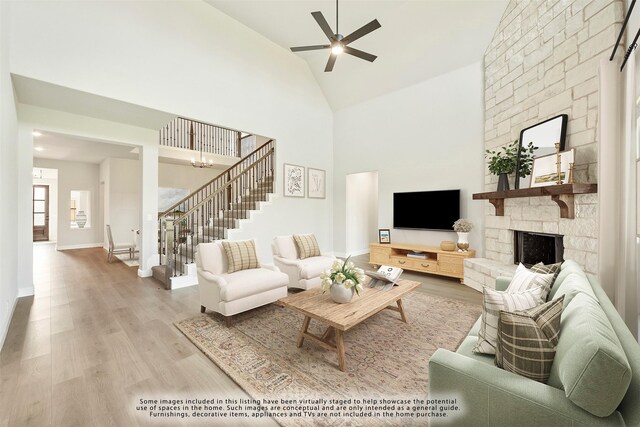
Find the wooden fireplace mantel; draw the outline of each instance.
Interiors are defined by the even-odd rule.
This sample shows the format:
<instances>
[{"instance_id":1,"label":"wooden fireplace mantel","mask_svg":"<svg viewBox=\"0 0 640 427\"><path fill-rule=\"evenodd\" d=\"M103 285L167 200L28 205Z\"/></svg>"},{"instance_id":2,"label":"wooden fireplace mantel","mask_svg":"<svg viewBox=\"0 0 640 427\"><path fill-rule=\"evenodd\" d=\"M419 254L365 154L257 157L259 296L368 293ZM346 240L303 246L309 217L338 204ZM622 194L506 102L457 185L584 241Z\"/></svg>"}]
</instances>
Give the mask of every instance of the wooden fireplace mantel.
<instances>
[{"instance_id":1,"label":"wooden fireplace mantel","mask_svg":"<svg viewBox=\"0 0 640 427\"><path fill-rule=\"evenodd\" d=\"M509 198L551 196L551 198L560 208L560 217L571 219L575 218L575 211L574 194L582 194L597 193L597 184L573 184L552 185L541 187L536 187L503 191L479 193L473 194L473 200L488 200L495 208L496 216L504 216L504 199Z\"/></svg>"}]
</instances>

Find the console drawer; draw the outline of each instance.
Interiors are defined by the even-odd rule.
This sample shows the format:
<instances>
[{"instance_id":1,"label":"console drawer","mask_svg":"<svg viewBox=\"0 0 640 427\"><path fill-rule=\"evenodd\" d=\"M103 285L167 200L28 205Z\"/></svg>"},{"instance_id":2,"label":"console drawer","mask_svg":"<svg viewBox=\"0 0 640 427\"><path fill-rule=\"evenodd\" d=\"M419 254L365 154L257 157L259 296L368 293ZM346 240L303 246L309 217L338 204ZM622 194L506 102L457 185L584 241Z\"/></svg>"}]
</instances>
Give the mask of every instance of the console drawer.
<instances>
[{"instance_id":1,"label":"console drawer","mask_svg":"<svg viewBox=\"0 0 640 427\"><path fill-rule=\"evenodd\" d=\"M463 265L464 260L465 258L460 256L452 255L439 254L438 257L438 261L442 263L456 264Z\"/></svg>"},{"instance_id":2,"label":"console drawer","mask_svg":"<svg viewBox=\"0 0 640 427\"><path fill-rule=\"evenodd\" d=\"M408 258L393 258L394 264L404 269L419 271L432 272L438 272L438 262L433 259L420 260L422 259L412 259Z\"/></svg>"},{"instance_id":3,"label":"console drawer","mask_svg":"<svg viewBox=\"0 0 640 427\"><path fill-rule=\"evenodd\" d=\"M456 275L460 277L462 277L463 273L463 266L461 260L458 260L458 262L454 264L453 263L445 262L440 262L439 265L439 271L443 273L451 274Z\"/></svg>"}]
</instances>

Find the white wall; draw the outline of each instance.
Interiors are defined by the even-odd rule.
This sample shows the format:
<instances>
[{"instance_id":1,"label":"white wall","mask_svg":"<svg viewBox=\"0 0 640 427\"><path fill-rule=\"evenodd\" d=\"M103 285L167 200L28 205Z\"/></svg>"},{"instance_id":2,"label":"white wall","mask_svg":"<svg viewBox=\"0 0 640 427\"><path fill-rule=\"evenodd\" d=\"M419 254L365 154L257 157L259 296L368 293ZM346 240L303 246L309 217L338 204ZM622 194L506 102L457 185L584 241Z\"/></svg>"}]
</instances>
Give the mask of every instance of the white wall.
<instances>
[{"instance_id":1,"label":"white wall","mask_svg":"<svg viewBox=\"0 0 640 427\"><path fill-rule=\"evenodd\" d=\"M188 189L194 191L217 176L226 169L208 168L194 168L189 165L181 165L165 163L161 163L157 166L159 171L158 178L159 186L162 187Z\"/></svg>"},{"instance_id":2,"label":"white wall","mask_svg":"<svg viewBox=\"0 0 640 427\"><path fill-rule=\"evenodd\" d=\"M364 173L349 174L346 178L346 230L345 234L346 242L345 244L346 250L344 254L339 254L344 256L365 254L369 252L369 244L377 240L378 220L378 172L362 172Z\"/></svg>"},{"instance_id":3,"label":"white wall","mask_svg":"<svg viewBox=\"0 0 640 427\"><path fill-rule=\"evenodd\" d=\"M56 247L60 250L88 247L102 246L104 227L100 213L101 209L100 192L100 168L98 164L36 158L34 158L34 167L54 168L58 170L58 235ZM70 224L70 193L73 190L89 191L91 200L90 221L90 227L81 228L72 228Z\"/></svg>"},{"instance_id":4,"label":"white wall","mask_svg":"<svg viewBox=\"0 0 640 427\"><path fill-rule=\"evenodd\" d=\"M141 188L140 165L138 160L111 158L109 162L109 189L108 194L105 190L105 206L108 197L109 211L108 216L114 242L133 242L133 235L132 230L136 229L140 229L141 207L141 196L142 192ZM105 239L103 244L108 245L108 241Z\"/></svg>"},{"instance_id":5,"label":"white wall","mask_svg":"<svg viewBox=\"0 0 640 427\"><path fill-rule=\"evenodd\" d=\"M13 29L11 51L11 69L13 73L63 86L262 135L268 135L277 140L277 164L275 169L278 193L282 192L281 176L283 162L325 169L331 185L333 115L306 63L300 58L202 2L14 2L12 15ZM255 229L255 235L239 234L269 242L278 230L292 233L300 218L306 218L306 231L315 233L327 247L332 248L332 196L330 190L326 199L310 201L306 199L280 199L273 207L276 225L265 223ZM176 37L173 29L180 29L180 37Z\"/></svg>"},{"instance_id":6,"label":"white wall","mask_svg":"<svg viewBox=\"0 0 640 427\"><path fill-rule=\"evenodd\" d=\"M378 228L393 228L393 192L461 189L461 214L476 225L470 236L471 247L481 256L483 252L483 239L484 205L482 201L472 201L472 193L483 191L483 65L479 62L418 84L336 112L334 130L334 191L335 195L334 224L334 245L337 252L344 252L346 231L345 182L348 174L377 169L379 184L379 211ZM391 230L392 242L438 245L443 240L457 240L454 232ZM438 207L425 207L432 210Z\"/></svg>"},{"instance_id":7,"label":"white wall","mask_svg":"<svg viewBox=\"0 0 640 427\"><path fill-rule=\"evenodd\" d=\"M0 201L0 224L3 224L3 235L0 241L0 349L3 345L18 294L18 256L15 245L18 239L16 226L19 213L15 207L17 200L17 187L15 183L15 178L17 174L17 150L18 130L16 109L10 77L10 69L8 56L10 37L9 15L12 2L0 2L0 150Z\"/></svg>"}]
</instances>

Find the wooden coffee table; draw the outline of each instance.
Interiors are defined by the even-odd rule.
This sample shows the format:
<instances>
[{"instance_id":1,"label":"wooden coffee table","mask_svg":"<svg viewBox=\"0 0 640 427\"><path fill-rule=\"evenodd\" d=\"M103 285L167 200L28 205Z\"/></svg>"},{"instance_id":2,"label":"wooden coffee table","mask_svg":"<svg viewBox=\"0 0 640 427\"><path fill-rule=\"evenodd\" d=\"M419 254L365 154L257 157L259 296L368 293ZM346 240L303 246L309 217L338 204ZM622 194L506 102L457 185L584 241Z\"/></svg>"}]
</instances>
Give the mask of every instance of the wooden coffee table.
<instances>
[{"instance_id":1,"label":"wooden coffee table","mask_svg":"<svg viewBox=\"0 0 640 427\"><path fill-rule=\"evenodd\" d=\"M310 289L284 298L279 300L284 306L301 313L305 316L297 338L297 346L301 347L306 338L326 349L337 353L339 369L345 372L346 366L346 360L343 336L346 331L384 309L389 309L399 312L402 321L408 323L401 298L419 286L420 282L408 280L400 280L394 288L387 291L365 287L359 296L355 294L350 303L340 304L333 302L328 291L324 295L321 288ZM324 334L320 337L309 332L308 327L311 319L315 319L328 325ZM335 336L335 344L331 341Z\"/></svg>"}]
</instances>

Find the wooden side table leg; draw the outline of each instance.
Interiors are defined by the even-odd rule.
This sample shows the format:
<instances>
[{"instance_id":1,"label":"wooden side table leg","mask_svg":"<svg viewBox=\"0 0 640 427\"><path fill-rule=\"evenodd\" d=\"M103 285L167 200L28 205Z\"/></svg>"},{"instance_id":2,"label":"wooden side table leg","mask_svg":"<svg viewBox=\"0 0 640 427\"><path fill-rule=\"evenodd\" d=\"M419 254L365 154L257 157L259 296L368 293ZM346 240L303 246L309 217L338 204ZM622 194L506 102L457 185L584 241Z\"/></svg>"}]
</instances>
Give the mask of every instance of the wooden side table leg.
<instances>
[{"instance_id":1,"label":"wooden side table leg","mask_svg":"<svg viewBox=\"0 0 640 427\"><path fill-rule=\"evenodd\" d=\"M336 346L338 361L339 368L342 372L346 370L346 356L343 338L343 331L336 329L335 332L336 342Z\"/></svg>"},{"instance_id":2,"label":"wooden side table leg","mask_svg":"<svg viewBox=\"0 0 640 427\"><path fill-rule=\"evenodd\" d=\"M307 316L306 315L298 335L297 340L297 346L298 348L302 346L304 341L304 334L307 332L308 328L311 318Z\"/></svg>"},{"instance_id":3,"label":"wooden side table leg","mask_svg":"<svg viewBox=\"0 0 640 427\"><path fill-rule=\"evenodd\" d=\"M408 323L407 320L403 306L402 300L398 298L397 302L398 310L401 316L402 321L406 323Z\"/></svg>"}]
</instances>

